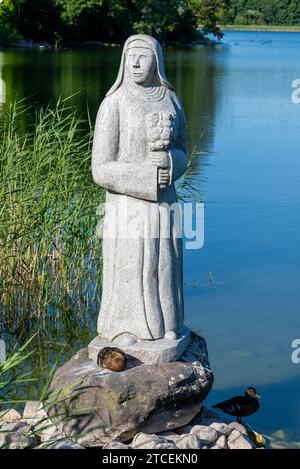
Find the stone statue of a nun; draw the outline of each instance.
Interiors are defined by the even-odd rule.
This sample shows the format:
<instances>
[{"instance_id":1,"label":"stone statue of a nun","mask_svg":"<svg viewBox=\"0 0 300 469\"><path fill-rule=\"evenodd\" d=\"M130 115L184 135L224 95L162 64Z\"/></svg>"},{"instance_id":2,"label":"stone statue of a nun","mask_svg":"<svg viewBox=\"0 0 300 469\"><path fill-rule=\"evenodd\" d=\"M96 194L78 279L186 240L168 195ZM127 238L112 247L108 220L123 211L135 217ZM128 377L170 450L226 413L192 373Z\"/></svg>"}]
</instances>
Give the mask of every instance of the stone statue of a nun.
<instances>
[{"instance_id":1,"label":"stone statue of a nun","mask_svg":"<svg viewBox=\"0 0 300 469\"><path fill-rule=\"evenodd\" d=\"M98 111L92 154L92 172L95 183L106 189L106 205L103 232L103 283L101 307L98 322L98 336L91 344L100 346L109 343L125 347L147 347L159 343L162 348L178 344L182 338L187 346L187 331L183 329L182 243L181 234L181 220L174 183L184 172L187 166L186 141L186 128L184 112L172 86L166 78L161 47L157 40L147 35L135 35L128 38L124 46L117 80L107 94ZM169 361L175 358L174 352L162 360Z\"/></svg>"}]
</instances>

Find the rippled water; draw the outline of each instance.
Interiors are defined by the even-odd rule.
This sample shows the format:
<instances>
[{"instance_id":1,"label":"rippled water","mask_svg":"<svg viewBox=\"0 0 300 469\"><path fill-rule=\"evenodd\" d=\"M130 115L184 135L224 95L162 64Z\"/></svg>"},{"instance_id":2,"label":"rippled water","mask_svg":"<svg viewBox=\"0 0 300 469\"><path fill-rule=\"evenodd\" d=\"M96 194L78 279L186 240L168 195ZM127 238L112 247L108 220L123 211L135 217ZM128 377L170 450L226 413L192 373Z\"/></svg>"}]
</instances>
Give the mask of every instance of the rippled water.
<instances>
[{"instance_id":1,"label":"rippled water","mask_svg":"<svg viewBox=\"0 0 300 469\"><path fill-rule=\"evenodd\" d=\"M205 194L205 244L202 249L185 251L184 277L185 287L186 322L207 339L212 367L215 373L215 384L208 403L242 392L249 385L255 385L263 396L261 411L249 419L249 423L265 433L271 433L280 429L286 431L290 439L300 439L300 365L291 363L292 340L300 337L299 316L300 294L299 281L300 269L299 228L300 191L299 186L300 164L299 140L300 118L300 104L294 104L291 98L293 81L300 78L300 33L227 31L222 43L214 47L181 48L165 48L167 73L183 102L187 115L190 152L196 146L199 156L192 170ZM8 103L15 97L31 96L30 100L44 104L77 92L71 102L84 110L88 104L93 119L100 101L116 76L121 50L108 48L103 50L37 51L9 50L0 52L0 69L2 100ZM75 346L86 344L79 336Z\"/></svg>"}]
</instances>

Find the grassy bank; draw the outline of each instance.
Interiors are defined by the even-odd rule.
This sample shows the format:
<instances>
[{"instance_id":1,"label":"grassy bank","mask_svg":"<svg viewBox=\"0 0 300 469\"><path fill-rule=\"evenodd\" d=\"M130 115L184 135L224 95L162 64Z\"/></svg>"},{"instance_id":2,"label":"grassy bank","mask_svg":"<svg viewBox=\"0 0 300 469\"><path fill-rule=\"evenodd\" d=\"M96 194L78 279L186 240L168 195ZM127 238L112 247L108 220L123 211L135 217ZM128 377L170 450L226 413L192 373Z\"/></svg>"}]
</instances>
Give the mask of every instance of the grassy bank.
<instances>
[{"instance_id":1,"label":"grassy bank","mask_svg":"<svg viewBox=\"0 0 300 469\"><path fill-rule=\"evenodd\" d=\"M0 277L0 334L15 334L25 329L43 327L48 320L58 321L63 310L68 313L72 308L72 318L80 322L94 300L100 280L101 248L99 239L94 235L98 217L96 212L98 204L103 201L104 192L93 183L90 166L92 135L92 128L88 121L80 120L73 108L68 108L67 101L59 101L56 106L36 111L35 120L24 129L24 116L28 116L24 103L11 105L0 117Z\"/></svg>"},{"instance_id":2,"label":"grassy bank","mask_svg":"<svg viewBox=\"0 0 300 469\"><path fill-rule=\"evenodd\" d=\"M223 30L236 30L257 31L269 31L296 32L300 32L300 25L291 26L283 25L238 25L234 24L236 25L231 25L221 26L222 31Z\"/></svg>"}]
</instances>

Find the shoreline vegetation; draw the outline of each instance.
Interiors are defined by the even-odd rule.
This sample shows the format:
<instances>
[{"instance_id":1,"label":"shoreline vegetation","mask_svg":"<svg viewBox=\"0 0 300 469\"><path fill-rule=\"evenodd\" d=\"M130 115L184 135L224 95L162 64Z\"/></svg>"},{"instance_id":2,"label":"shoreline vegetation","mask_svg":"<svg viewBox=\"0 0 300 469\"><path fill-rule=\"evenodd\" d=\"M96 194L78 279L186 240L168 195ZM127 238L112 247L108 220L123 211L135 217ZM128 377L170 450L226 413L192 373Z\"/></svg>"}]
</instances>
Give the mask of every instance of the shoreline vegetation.
<instances>
[{"instance_id":1,"label":"shoreline vegetation","mask_svg":"<svg viewBox=\"0 0 300 469\"><path fill-rule=\"evenodd\" d=\"M300 25L289 25L291 26L285 25L256 25L252 24L254 25L229 25L221 26L220 28L224 31L255 31L276 32L300 32Z\"/></svg>"},{"instance_id":2,"label":"shoreline vegetation","mask_svg":"<svg viewBox=\"0 0 300 469\"><path fill-rule=\"evenodd\" d=\"M47 49L84 48L118 47L122 46L122 42L112 42L90 41L72 42L61 45L44 41L40 41L20 39L8 45L2 45L0 40L0 48L5 49L19 48L28 49L38 49L42 50ZM296 26L260 25L227 25L225 26L220 26L221 31L238 31L285 32L289 33L294 32L300 33L300 25ZM173 46L180 45L194 46L199 45L213 45L222 43L222 39L214 40L204 36L201 36L197 39L186 42L176 41L163 41L162 44L167 46L169 45Z\"/></svg>"},{"instance_id":3,"label":"shoreline vegetation","mask_svg":"<svg viewBox=\"0 0 300 469\"><path fill-rule=\"evenodd\" d=\"M42 50L47 49L90 48L113 47L121 47L123 42L106 42L89 40L81 41L71 41L63 44L59 43L54 43L46 41L39 41L31 39L25 39L17 36L8 42L1 42L1 34L0 37L0 49L7 49L19 48L24 49L38 49ZM251 31L255 32L259 31L264 32L295 32L300 33L300 25L288 25L238 25L232 24L234 25L219 25L218 27L223 34L227 31ZM188 46L207 45L213 45L222 43L222 38L212 39L206 36L202 29L202 25L199 25L198 36L188 41L172 40L168 40L162 41L162 45L169 46L184 45Z\"/></svg>"},{"instance_id":4,"label":"shoreline vegetation","mask_svg":"<svg viewBox=\"0 0 300 469\"><path fill-rule=\"evenodd\" d=\"M59 44L51 43L46 41L42 41L28 40L22 39L3 46L0 41L0 49L13 49L17 48L26 49L38 49L42 50L47 49L61 49L92 48L115 47L122 47L122 42L111 42L91 41L71 42L63 44ZM171 40L162 41L162 45L168 45L172 46L181 45L193 46L198 45L213 45L219 42L203 36L202 38L201 36L197 39L191 40L187 42L183 42L179 41Z\"/></svg>"},{"instance_id":5,"label":"shoreline vegetation","mask_svg":"<svg viewBox=\"0 0 300 469\"><path fill-rule=\"evenodd\" d=\"M122 42L112 42L90 41L72 42L64 44L60 44L41 41L19 39L6 45L2 45L0 40L0 49L7 49L17 48L30 49L38 49L42 50L47 49L84 48L118 47L122 46ZM224 26L220 26L220 30L226 33L226 31L251 31L255 32L259 31L264 32L288 32L286 33L295 32L300 33L300 26L272 25L228 25ZM169 45L173 46L180 45L194 46L199 45L213 45L223 43L221 38L217 40L211 39L201 34L198 39L191 40L186 42L171 40L162 41L162 44L167 46Z\"/></svg>"}]
</instances>

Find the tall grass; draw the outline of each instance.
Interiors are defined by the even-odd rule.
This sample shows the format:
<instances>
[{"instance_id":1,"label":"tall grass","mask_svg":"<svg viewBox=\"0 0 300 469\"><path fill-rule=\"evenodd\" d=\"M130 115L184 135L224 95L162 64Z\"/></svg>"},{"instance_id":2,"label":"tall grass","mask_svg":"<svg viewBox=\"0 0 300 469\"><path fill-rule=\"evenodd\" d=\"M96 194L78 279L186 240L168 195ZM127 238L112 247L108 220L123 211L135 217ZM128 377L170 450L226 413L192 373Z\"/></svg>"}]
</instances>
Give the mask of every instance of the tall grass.
<instances>
[{"instance_id":1,"label":"tall grass","mask_svg":"<svg viewBox=\"0 0 300 469\"><path fill-rule=\"evenodd\" d=\"M48 320L59 321L60 308L56 308L58 304L62 305L77 304L72 314L78 314L79 319L83 317L85 312L94 302L99 286L100 278L101 250L100 241L95 235L97 220L96 208L98 204L104 200L104 192L95 185L92 179L90 166L92 135L92 127L87 117L85 121L78 117L75 110L69 107L67 100L59 100L53 108L39 109L35 114L35 121L24 130L21 123L28 110L24 102L12 104L0 118L0 320L0 333L14 334L31 324L42 327Z\"/></svg>"},{"instance_id":2,"label":"tall grass","mask_svg":"<svg viewBox=\"0 0 300 469\"><path fill-rule=\"evenodd\" d=\"M3 415L3 409L9 409L9 405L14 404L22 403L26 401L19 398L18 393L19 389L26 383L36 381L30 376L30 372L23 371L21 368L25 361L34 354L34 351L28 351L28 347L34 338L36 336L32 336L25 344L18 348L15 348L11 354L4 362L0 363L0 411Z\"/></svg>"}]
</instances>

